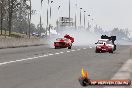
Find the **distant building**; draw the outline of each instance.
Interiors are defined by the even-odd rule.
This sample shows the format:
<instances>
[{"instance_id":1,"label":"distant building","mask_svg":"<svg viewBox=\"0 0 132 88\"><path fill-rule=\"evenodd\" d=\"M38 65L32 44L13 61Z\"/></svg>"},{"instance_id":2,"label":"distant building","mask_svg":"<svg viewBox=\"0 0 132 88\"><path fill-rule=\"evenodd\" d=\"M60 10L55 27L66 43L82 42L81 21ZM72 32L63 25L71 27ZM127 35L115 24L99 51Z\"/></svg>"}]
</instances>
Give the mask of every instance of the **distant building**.
<instances>
[{"instance_id":1,"label":"distant building","mask_svg":"<svg viewBox=\"0 0 132 88\"><path fill-rule=\"evenodd\" d=\"M73 18L68 19L70 18L68 17L60 17L59 20L58 19L56 23L57 25L56 29L57 33L62 34L64 32L66 31L64 30L72 30L73 28L74 26L75 28L75 24Z\"/></svg>"},{"instance_id":2,"label":"distant building","mask_svg":"<svg viewBox=\"0 0 132 88\"><path fill-rule=\"evenodd\" d=\"M70 18L68 17L60 17L58 21L56 22L58 27L71 27L75 25L73 19L73 18L68 19Z\"/></svg>"}]
</instances>

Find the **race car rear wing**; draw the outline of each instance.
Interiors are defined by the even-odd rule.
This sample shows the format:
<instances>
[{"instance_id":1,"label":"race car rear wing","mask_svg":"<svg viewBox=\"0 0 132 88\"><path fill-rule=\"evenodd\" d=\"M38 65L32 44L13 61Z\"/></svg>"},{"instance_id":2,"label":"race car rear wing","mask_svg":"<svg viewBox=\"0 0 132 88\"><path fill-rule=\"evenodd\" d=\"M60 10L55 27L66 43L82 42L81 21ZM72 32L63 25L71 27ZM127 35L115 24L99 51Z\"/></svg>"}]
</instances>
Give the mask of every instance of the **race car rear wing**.
<instances>
[{"instance_id":1,"label":"race car rear wing","mask_svg":"<svg viewBox=\"0 0 132 88\"><path fill-rule=\"evenodd\" d=\"M65 38L70 39L72 43L74 42L74 38L69 35L66 34L64 37Z\"/></svg>"},{"instance_id":2,"label":"race car rear wing","mask_svg":"<svg viewBox=\"0 0 132 88\"><path fill-rule=\"evenodd\" d=\"M113 36L109 37L105 35L103 35L102 34L101 39L108 39L113 41L113 43L116 39L116 36Z\"/></svg>"}]
</instances>

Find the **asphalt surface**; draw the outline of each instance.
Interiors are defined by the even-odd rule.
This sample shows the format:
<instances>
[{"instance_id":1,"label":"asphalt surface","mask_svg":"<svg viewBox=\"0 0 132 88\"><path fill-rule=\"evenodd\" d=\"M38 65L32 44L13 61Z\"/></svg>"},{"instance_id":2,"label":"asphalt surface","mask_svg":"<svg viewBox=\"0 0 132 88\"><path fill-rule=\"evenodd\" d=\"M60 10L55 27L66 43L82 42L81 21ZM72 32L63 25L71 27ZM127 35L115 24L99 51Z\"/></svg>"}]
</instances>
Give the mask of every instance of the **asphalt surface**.
<instances>
[{"instance_id":1,"label":"asphalt surface","mask_svg":"<svg viewBox=\"0 0 132 88\"><path fill-rule=\"evenodd\" d=\"M130 46L119 46L117 47L117 51L114 52L114 54L106 53L94 53L95 49L93 47L85 46L76 46L71 49L72 50L64 49L56 49L50 48L47 46L33 46L29 47L22 48L6 49L1 49L0 52L0 88L82 88L79 83L78 79L81 75L81 68L84 67L89 73L89 78L92 79L111 79L128 59L130 59ZM92 87L87 87L90 88L94 88ZM95 87L98 88L100 87Z\"/></svg>"}]
</instances>

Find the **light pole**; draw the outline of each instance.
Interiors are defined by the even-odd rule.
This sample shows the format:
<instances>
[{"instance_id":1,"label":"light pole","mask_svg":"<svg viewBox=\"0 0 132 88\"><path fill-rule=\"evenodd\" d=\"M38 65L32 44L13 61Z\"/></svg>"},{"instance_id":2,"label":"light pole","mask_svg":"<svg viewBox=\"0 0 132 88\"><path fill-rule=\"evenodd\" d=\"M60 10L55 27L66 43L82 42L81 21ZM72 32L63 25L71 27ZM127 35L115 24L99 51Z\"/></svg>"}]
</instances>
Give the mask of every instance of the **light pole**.
<instances>
[{"instance_id":1,"label":"light pole","mask_svg":"<svg viewBox=\"0 0 132 88\"><path fill-rule=\"evenodd\" d=\"M86 11L84 11L84 30L85 28L85 24L86 20L85 17L86 19L85 15Z\"/></svg>"},{"instance_id":2,"label":"light pole","mask_svg":"<svg viewBox=\"0 0 132 88\"><path fill-rule=\"evenodd\" d=\"M70 24L71 14L71 5L70 0L69 1L69 27L71 23Z\"/></svg>"},{"instance_id":3,"label":"light pole","mask_svg":"<svg viewBox=\"0 0 132 88\"><path fill-rule=\"evenodd\" d=\"M51 21L52 12L52 8L50 4L50 19ZM51 1L51 5L53 2L54 1Z\"/></svg>"},{"instance_id":4,"label":"light pole","mask_svg":"<svg viewBox=\"0 0 132 88\"><path fill-rule=\"evenodd\" d=\"M48 10L47 8L47 22L46 31L46 35L47 37L48 28L49 24L48 13L49 15Z\"/></svg>"},{"instance_id":5,"label":"light pole","mask_svg":"<svg viewBox=\"0 0 132 88\"><path fill-rule=\"evenodd\" d=\"M28 34L30 39L31 26L31 16L32 12L30 11L32 11L32 7L31 0L29 1L30 3L30 7L28 16L29 20L29 33Z\"/></svg>"},{"instance_id":6,"label":"light pole","mask_svg":"<svg viewBox=\"0 0 132 88\"><path fill-rule=\"evenodd\" d=\"M50 0L48 0L48 4L47 13L47 24L46 31L46 35L47 37L47 33L49 29L49 10Z\"/></svg>"},{"instance_id":7,"label":"light pole","mask_svg":"<svg viewBox=\"0 0 132 88\"><path fill-rule=\"evenodd\" d=\"M58 6L58 12L57 23L57 33L58 35L59 25L59 14L60 6Z\"/></svg>"},{"instance_id":8,"label":"light pole","mask_svg":"<svg viewBox=\"0 0 132 88\"><path fill-rule=\"evenodd\" d=\"M2 34L3 22L3 14L4 16L3 11L3 6L4 0L1 0L0 3L1 7L0 5L1 9L0 7L1 12L0 10L1 14L1 20L0 18L1 22L1 24L0 22L1 26L0 28L1 30L1 36Z\"/></svg>"},{"instance_id":9,"label":"light pole","mask_svg":"<svg viewBox=\"0 0 132 88\"><path fill-rule=\"evenodd\" d=\"M80 27L81 25L81 12L82 8L80 8Z\"/></svg>"},{"instance_id":10,"label":"light pole","mask_svg":"<svg viewBox=\"0 0 132 88\"><path fill-rule=\"evenodd\" d=\"M88 22L88 31L91 27L90 26L89 19ZM88 15L88 20L90 16L91 15Z\"/></svg>"},{"instance_id":11,"label":"light pole","mask_svg":"<svg viewBox=\"0 0 132 88\"><path fill-rule=\"evenodd\" d=\"M77 0L76 1L76 5L75 3L76 8L75 15L75 30L77 27Z\"/></svg>"},{"instance_id":12,"label":"light pole","mask_svg":"<svg viewBox=\"0 0 132 88\"><path fill-rule=\"evenodd\" d=\"M53 2L54 1L50 1L50 22L48 30L49 28L49 36L50 34L51 27L51 23L52 13L52 9L51 5Z\"/></svg>"}]
</instances>

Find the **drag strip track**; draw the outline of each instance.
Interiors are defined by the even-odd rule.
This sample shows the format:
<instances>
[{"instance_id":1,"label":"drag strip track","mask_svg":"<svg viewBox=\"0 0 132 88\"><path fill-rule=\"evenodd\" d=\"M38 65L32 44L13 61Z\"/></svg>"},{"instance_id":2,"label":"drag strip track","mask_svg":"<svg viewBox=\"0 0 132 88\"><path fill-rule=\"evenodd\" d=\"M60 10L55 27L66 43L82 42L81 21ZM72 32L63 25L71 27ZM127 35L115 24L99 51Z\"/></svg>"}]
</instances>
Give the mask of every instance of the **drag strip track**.
<instances>
[{"instance_id":1,"label":"drag strip track","mask_svg":"<svg viewBox=\"0 0 132 88\"><path fill-rule=\"evenodd\" d=\"M77 49L75 50L67 50L64 52L60 51L62 52L54 53L50 53L38 56L31 57L24 59L12 60L13 61L2 62L1 61L0 66L8 64L20 62L24 61L33 60L40 58L42 58L50 56L57 55L65 53L68 53L81 50L82 49ZM87 48L83 48L82 50L89 49Z\"/></svg>"},{"instance_id":2,"label":"drag strip track","mask_svg":"<svg viewBox=\"0 0 132 88\"><path fill-rule=\"evenodd\" d=\"M72 50L64 49L57 49L49 48L44 46L41 46L37 47L31 47L27 48L11 49L13 50L8 49L4 50L0 50L0 55L2 55L0 58L0 64L1 62L0 71L0 87L3 88L81 88L80 83L79 85L78 79L81 74L81 68L83 67L87 70L89 71L89 77L92 79L111 79L118 70L129 58L129 46L118 46L118 50L113 54L105 53L97 53L97 54L93 51L96 49L83 46L81 47L77 46L72 48ZM5 64L1 65L3 64L1 63L7 63Z\"/></svg>"}]
</instances>

